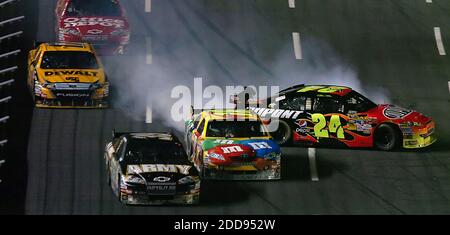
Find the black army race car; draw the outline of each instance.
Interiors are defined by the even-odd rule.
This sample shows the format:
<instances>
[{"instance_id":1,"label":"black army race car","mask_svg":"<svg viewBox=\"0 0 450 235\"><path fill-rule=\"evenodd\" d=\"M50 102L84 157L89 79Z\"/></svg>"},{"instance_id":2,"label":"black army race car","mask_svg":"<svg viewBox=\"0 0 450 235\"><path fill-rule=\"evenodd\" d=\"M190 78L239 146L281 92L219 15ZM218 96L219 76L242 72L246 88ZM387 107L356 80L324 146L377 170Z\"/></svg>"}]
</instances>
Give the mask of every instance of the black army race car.
<instances>
[{"instance_id":1,"label":"black army race car","mask_svg":"<svg viewBox=\"0 0 450 235\"><path fill-rule=\"evenodd\" d=\"M195 204L199 203L200 187L200 180L198 172L191 162L189 161L181 143L175 135L168 133L117 133L113 131L113 140L106 145L104 157L106 161L107 175L108 182L116 195L122 203L130 205Z\"/></svg>"}]
</instances>

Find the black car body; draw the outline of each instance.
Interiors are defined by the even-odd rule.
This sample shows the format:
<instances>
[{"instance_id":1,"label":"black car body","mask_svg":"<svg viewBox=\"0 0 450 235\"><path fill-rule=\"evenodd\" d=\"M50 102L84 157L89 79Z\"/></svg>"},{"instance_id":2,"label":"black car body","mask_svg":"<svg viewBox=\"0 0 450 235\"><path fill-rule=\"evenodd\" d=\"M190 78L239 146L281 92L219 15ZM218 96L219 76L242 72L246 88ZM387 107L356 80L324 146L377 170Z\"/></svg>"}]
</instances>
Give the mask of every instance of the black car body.
<instances>
[{"instance_id":1,"label":"black car body","mask_svg":"<svg viewBox=\"0 0 450 235\"><path fill-rule=\"evenodd\" d=\"M175 135L168 133L117 133L113 132L113 140L107 144L104 156L106 161L107 175L108 182L116 195L122 203L132 205L187 204L196 204L199 202L200 190L200 180L198 172L191 162L189 161L182 145Z\"/></svg>"}]
</instances>

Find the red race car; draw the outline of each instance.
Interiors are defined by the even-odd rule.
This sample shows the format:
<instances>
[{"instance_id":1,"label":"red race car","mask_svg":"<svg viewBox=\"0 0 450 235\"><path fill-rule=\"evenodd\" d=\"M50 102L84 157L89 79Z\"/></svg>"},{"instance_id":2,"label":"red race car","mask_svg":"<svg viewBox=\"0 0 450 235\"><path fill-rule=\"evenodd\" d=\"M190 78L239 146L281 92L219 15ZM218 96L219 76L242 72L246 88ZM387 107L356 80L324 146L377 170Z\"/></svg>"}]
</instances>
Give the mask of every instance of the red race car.
<instances>
[{"instance_id":1,"label":"red race car","mask_svg":"<svg viewBox=\"0 0 450 235\"><path fill-rule=\"evenodd\" d=\"M99 54L123 54L125 47L129 42L130 38L129 25L125 16L125 12L118 0L58 0L55 12L57 21L56 26L56 33L57 37L60 42L86 42L91 43Z\"/></svg>"},{"instance_id":2,"label":"red race car","mask_svg":"<svg viewBox=\"0 0 450 235\"><path fill-rule=\"evenodd\" d=\"M397 147L410 148L422 148L433 144L436 140L435 133L435 122L430 118L416 111L386 104L378 105L374 103L349 87L322 85L298 85L280 91L278 96L256 102L245 102L251 106L259 103L259 107L249 107L269 124L269 129L273 137L279 144L300 143L311 145L327 145L351 147L375 147L382 150L391 150ZM235 101L239 101L239 97L233 97ZM262 108L261 104L266 104L266 108Z\"/></svg>"}]
</instances>

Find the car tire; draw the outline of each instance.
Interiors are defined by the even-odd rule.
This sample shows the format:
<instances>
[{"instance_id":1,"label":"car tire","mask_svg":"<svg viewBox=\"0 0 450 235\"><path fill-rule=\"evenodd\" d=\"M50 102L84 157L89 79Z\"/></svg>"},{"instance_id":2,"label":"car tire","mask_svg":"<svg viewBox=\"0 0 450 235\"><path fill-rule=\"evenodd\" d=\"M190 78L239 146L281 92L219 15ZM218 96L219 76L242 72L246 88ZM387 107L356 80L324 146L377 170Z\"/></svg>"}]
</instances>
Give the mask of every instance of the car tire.
<instances>
[{"instance_id":1,"label":"car tire","mask_svg":"<svg viewBox=\"0 0 450 235\"><path fill-rule=\"evenodd\" d=\"M274 122L274 123L278 123L278 129L275 131L270 133L275 141L280 145L288 145L292 143L292 135L293 137L292 129L288 123L286 121L282 120L279 120Z\"/></svg>"},{"instance_id":2,"label":"car tire","mask_svg":"<svg viewBox=\"0 0 450 235\"><path fill-rule=\"evenodd\" d=\"M384 123L384 124L379 125L376 129L374 135L374 140L373 140L375 148L385 151L390 151L395 149L400 146L402 138L401 139L400 131L396 128L393 125Z\"/></svg>"}]
</instances>

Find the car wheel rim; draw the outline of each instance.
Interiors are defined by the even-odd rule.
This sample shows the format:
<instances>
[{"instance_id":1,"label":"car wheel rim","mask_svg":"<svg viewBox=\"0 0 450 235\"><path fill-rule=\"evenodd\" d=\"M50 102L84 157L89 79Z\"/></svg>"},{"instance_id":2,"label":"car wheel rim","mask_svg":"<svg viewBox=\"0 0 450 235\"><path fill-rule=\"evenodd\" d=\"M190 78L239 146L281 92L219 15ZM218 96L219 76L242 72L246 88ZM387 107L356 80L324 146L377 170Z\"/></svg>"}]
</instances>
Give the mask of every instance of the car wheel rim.
<instances>
[{"instance_id":1,"label":"car wheel rim","mask_svg":"<svg viewBox=\"0 0 450 235\"><path fill-rule=\"evenodd\" d=\"M386 130L381 130L379 134L377 140L377 142L381 147L386 148L390 147L392 144L394 137L392 133L390 131Z\"/></svg>"}]
</instances>

